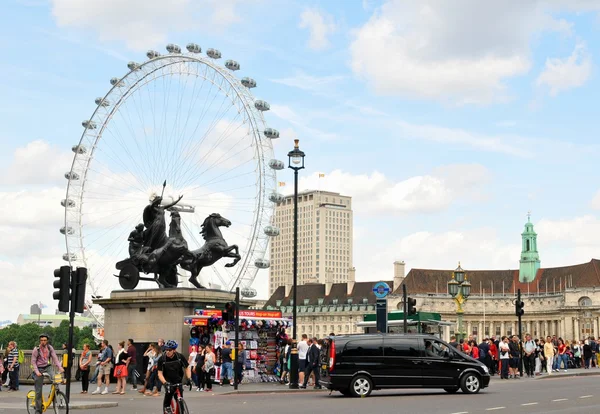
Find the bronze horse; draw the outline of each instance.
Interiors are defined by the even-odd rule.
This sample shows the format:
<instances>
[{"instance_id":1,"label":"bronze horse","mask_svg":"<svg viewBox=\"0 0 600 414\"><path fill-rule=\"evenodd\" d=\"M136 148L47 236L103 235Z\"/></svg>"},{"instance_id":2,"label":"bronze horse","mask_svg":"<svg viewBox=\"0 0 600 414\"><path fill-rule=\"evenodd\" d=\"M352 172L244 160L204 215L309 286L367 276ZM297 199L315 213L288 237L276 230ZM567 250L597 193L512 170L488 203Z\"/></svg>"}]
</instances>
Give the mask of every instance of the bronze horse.
<instances>
[{"instance_id":1,"label":"bronze horse","mask_svg":"<svg viewBox=\"0 0 600 414\"><path fill-rule=\"evenodd\" d=\"M231 267L238 263L241 259L237 245L233 245L229 246L223 237L219 228L222 226L229 227L231 222L217 213L212 213L203 221L201 234L206 242L201 248L185 253L179 263L180 267L192 273L188 281L198 288L203 288L197 279L202 268L213 264L223 257L233 258L234 260L230 263L225 264L225 267Z\"/></svg>"}]
</instances>

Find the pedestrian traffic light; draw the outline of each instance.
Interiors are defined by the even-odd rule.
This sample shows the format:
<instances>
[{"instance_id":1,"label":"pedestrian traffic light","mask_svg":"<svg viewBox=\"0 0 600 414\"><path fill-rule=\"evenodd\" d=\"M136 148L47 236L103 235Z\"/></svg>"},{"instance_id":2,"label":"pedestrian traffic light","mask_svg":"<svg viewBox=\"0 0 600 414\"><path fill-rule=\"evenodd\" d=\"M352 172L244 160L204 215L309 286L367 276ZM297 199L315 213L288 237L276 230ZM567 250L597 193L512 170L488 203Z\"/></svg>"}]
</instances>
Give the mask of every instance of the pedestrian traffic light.
<instances>
[{"instance_id":1,"label":"pedestrian traffic light","mask_svg":"<svg viewBox=\"0 0 600 414\"><path fill-rule=\"evenodd\" d=\"M408 315L413 315L417 313L416 308L416 299L409 297L408 296L407 302L408 306L407 307L408 311Z\"/></svg>"},{"instance_id":2,"label":"pedestrian traffic light","mask_svg":"<svg viewBox=\"0 0 600 414\"><path fill-rule=\"evenodd\" d=\"M63 266L60 268L54 270L54 276L59 279L53 282L53 287L59 289L53 293L53 298L58 301L58 310L62 312L69 312L70 292L70 286L71 268L68 266Z\"/></svg>"},{"instance_id":3,"label":"pedestrian traffic light","mask_svg":"<svg viewBox=\"0 0 600 414\"><path fill-rule=\"evenodd\" d=\"M74 312L83 313L85 304L85 294L87 278L87 268L81 267L76 270L74 277L73 285L74 305Z\"/></svg>"},{"instance_id":4,"label":"pedestrian traffic light","mask_svg":"<svg viewBox=\"0 0 600 414\"><path fill-rule=\"evenodd\" d=\"M222 315L222 320L226 322L228 322L235 319L236 310L236 303L234 302L228 302L225 304L225 308Z\"/></svg>"},{"instance_id":5,"label":"pedestrian traffic light","mask_svg":"<svg viewBox=\"0 0 600 414\"><path fill-rule=\"evenodd\" d=\"M515 301L515 313L517 317L523 316L524 312L524 302L520 300L520 298Z\"/></svg>"}]
</instances>

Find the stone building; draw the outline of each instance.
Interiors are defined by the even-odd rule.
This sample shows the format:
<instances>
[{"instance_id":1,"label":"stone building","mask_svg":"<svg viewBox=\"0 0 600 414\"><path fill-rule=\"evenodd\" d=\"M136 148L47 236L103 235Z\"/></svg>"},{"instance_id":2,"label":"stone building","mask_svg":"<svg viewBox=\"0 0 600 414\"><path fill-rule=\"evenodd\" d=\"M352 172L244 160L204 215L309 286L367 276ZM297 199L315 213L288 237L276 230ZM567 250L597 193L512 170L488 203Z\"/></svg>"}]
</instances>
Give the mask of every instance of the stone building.
<instances>
[{"instance_id":1,"label":"stone building","mask_svg":"<svg viewBox=\"0 0 600 414\"><path fill-rule=\"evenodd\" d=\"M516 334L518 329L514 303L516 294L520 288L525 306L522 330L538 337L555 334L569 340L600 335L600 261L595 259L586 263L554 268L541 268L536 234L529 219L522 234L522 249L518 270L466 270L466 278L471 284L471 293L463 307L465 332L481 337L491 335ZM442 313L442 320L453 322L457 320L455 302L448 293L447 282L451 279L453 270L413 269L404 278L409 295L417 299L417 310ZM396 284L396 289L388 300L388 309L402 309L401 288ZM453 327L446 327L444 334L446 340L454 333Z\"/></svg>"}]
</instances>

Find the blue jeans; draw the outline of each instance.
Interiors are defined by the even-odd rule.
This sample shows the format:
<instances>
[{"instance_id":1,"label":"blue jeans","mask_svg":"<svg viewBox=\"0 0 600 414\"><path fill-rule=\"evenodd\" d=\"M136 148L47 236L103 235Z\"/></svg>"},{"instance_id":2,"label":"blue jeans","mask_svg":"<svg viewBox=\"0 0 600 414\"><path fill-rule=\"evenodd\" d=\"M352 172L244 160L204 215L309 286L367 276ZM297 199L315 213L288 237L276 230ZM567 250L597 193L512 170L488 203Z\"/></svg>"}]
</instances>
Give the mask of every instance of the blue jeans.
<instances>
[{"instance_id":1,"label":"blue jeans","mask_svg":"<svg viewBox=\"0 0 600 414\"><path fill-rule=\"evenodd\" d=\"M562 369L567 370L568 368L568 355L566 354L560 355L560 354L555 356L554 365L553 369L559 370L561 366L561 361L564 365L564 368Z\"/></svg>"},{"instance_id":2,"label":"blue jeans","mask_svg":"<svg viewBox=\"0 0 600 414\"><path fill-rule=\"evenodd\" d=\"M221 382L220 380L221 384L225 378L229 379L230 382L233 383L233 374L232 363L230 362L225 362L222 364L221 371Z\"/></svg>"}]
</instances>

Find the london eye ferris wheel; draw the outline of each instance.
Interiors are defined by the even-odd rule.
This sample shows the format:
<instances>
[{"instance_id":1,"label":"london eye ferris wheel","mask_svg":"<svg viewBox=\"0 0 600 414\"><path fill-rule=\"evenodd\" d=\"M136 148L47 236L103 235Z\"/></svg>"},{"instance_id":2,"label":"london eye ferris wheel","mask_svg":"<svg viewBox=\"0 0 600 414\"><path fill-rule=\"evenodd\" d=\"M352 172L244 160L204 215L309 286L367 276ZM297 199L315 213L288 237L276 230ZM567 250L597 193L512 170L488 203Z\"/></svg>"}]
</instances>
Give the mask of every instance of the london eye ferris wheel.
<instances>
[{"instance_id":1,"label":"london eye ferris wheel","mask_svg":"<svg viewBox=\"0 0 600 414\"><path fill-rule=\"evenodd\" d=\"M220 51L210 48L203 56L200 45L189 43L184 53L178 45L168 44L164 55L156 51L148 51L146 62L128 62L128 71L124 76L111 78L108 93L95 99L96 107L90 117L82 122L84 130L78 143L72 147L74 155L70 171L65 174L68 183L65 198L60 202L64 209L64 226L59 230L65 235L66 251L62 258L72 266L89 268L86 305L102 327L102 312L92 304L91 297L106 296L120 284L115 276L115 266L128 252L128 235L142 220L143 208L164 190L165 205L183 195L177 206L181 219L181 230L191 249L200 247L203 243L199 234L203 220L212 213L219 213L232 223L224 232L228 242L239 246L240 262L234 267L225 267L225 263L218 262L202 271L205 286L229 291L241 286L243 296L256 296L256 289L253 285L258 271L269 267L267 256L269 238L279 235L279 229L271 225L274 204L283 198L276 191L276 172L284 167L283 162L274 158L272 140L279 137L279 131L267 126L263 114L271 108L266 101L255 99L250 90L258 85L251 77L236 78L233 73L241 68L235 60L226 60L224 66L219 65Z\"/></svg>"}]
</instances>

